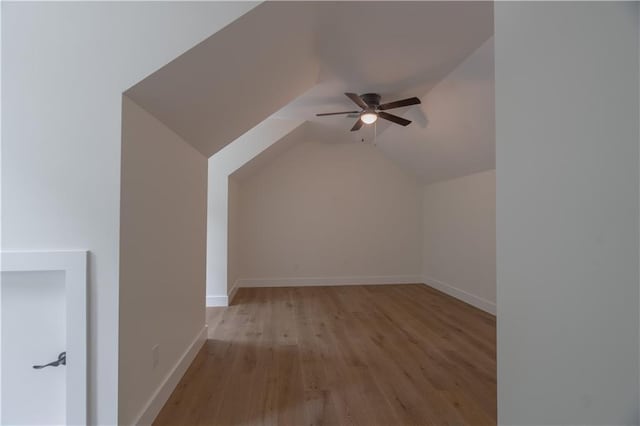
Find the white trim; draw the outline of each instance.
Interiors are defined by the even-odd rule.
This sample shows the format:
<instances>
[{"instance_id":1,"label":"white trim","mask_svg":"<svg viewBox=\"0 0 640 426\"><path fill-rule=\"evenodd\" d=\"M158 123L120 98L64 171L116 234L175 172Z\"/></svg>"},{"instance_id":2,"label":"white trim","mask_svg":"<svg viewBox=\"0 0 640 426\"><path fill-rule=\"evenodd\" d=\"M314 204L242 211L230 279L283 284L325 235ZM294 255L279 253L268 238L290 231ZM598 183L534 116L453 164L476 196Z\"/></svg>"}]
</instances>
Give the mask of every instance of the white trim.
<instances>
[{"instance_id":1,"label":"white trim","mask_svg":"<svg viewBox=\"0 0 640 426\"><path fill-rule=\"evenodd\" d=\"M230 291L228 295L216 296L206 296L206 307L226 307L230 305L232 301L236 294L239 287L238 280L236 280Z\"/></svg>"},{"instance_id":2,"label":"white trim","mask_svg":"<svg viewBox=\"0 0 640 426\"><path fill-rule=\"evenodd\" d=\"M236 286L241 287L280 287L325 286L371 285L400 284L423 283L422 276L404 275L399 276L361 276L339 277L303 277L281 278L260 278L238 279Z\"/></svg>"},{"instance_id":3,"label":"white trim","mask_svg":"<svg viewBox=\"0 0 640 426\"><path fill-rule=\"evenodd\" d=\"M203 327L171 370L167 374L162 382L137 417L137 420L132 424L137 425L151 425L171 395L177 385L186 372L207 339L207 324Z\"/></svg>"},{"instance_id":4,"label":"white trim","mask_svg":"<svg viewBox=\"0 0 640 426\"><path fill-rule=\"evenodd\" d=\"M8 272L65 271L65 286L67 313L66 319L67 335L66 349L67 353L66 376L67 401L66 414L66 424L87 424L87 285L87 250L74 250L72 251L2 251L0 270Z\"/></svg>"},{"instance_id":5,"label":"white trim","mask_svg":"<svg viewBox=\"0 0 640 426\"><path fill-rule=\"evenodd\" d=\"M236 280L233 285L230 292L229 291L228 301L228 305L231 305L233 301L234 296L235 297L240 286L238 280Z\"/></svg>"},{"instance_id":6,"label":"white trim","mask_svg":"<svg viewBox=\"0 0 640 426\"><path fill-rule=\"evenodd\" d=\"M472 294L448 284L438 280L425 276L423 280L424 284L449 295L475 307L495 316L496 314L496 303Z\"/></svg>"},{"instance_id":7,"label":"white trim","mask_svg":"<svg viewBox=\"0 0 640 426\"><path fill-rule=\"evenodd\" d=\"M229 297L225 295L226 296L206 296L206 307L224 307L228 306L228 303Z\"/></svg>"}]
</instances>

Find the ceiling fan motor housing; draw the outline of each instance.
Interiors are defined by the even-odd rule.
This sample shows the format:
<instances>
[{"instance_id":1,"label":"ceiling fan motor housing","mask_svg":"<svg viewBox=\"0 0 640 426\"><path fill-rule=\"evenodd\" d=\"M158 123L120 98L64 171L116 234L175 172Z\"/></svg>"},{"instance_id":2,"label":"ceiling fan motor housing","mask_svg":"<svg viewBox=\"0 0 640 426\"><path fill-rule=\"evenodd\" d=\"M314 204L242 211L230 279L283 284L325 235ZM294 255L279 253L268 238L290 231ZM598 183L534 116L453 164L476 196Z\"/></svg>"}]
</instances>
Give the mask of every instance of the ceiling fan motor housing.
<instances>
[{"instance_id":1,"label":"ceiling fan motor housing","mask_svg":"<svg viewBox=\"0 0 640 426\"><path fill-rule=\"evenodd\" d=\"M377 108L380 105L381 97L379 94L373 93L367 93L360 96L363 101L368 105L373 108Z\"/></svg>"}]
</instances>

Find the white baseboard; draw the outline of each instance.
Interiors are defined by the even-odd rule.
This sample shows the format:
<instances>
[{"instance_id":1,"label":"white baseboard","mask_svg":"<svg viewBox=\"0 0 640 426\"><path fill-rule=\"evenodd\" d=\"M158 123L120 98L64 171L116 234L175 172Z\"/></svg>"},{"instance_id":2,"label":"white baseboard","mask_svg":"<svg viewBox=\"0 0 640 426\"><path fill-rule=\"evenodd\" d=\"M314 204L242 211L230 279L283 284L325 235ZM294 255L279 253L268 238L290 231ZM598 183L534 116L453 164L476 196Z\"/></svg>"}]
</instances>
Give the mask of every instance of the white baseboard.
<instances>
[{"instance_id":1,"label":"white baseboard","mask_svg":"<svg viewBox=\"0 0 640 426\"><path fill-rule=\"evenodd\" d=\"M229 298L229 297L225 295L223 296L207 296L206 299L206 307L224 307L228 306Z\"/></svg>"},{"instance_id":2,"label":"white baseboard","mask_svg":"<svg viewBox=\"0 0 640 426\"><path fill-rule=\"evenodd\" d=\"M234 298L239 287L237 279L228 295L216 296L206 296L206 307L225 307L229 306Z\"/></svg>"},{"instance_id":3,"label":"white baseboard","mask_svg":"<svg viewBox=\"0 0 640 426\"><path fill-rule=\"evenodd\" d=\"M496 304L436 279L414 275L403 275L399 276L362 276L340 277L304 277L282 278L261 278L237 279L228 296L207 296L207 307L228 306L235 296L239 288L244 287L293 287L318 286L376 285L403 284L423 283L493 315L496 315Z\"/></svg>"},{"instance_id":4,"label":"white baseboard","mask_svg":"<svg viewBox=\"0 0 640 426\"><path fill-rule=\"evenodd\" d=\"M188 347L180 358L166 376L160 385L153 394L133 424L136 425L151 425L177 385L193 361L195 357L207 339L207 325L205 325Z\"/></svg>"},{"instance_id":5,"label":"white baseboard","mask_svg":"<svg viewBox=\"0 0 640 426\"><path fill-rule=\"evenodd\" d=\"M281 278L260 278L238 279L236 287L280 287L325 286L369 285L400 284L423 283L422 276L404 275L400 276L362 276L340 277L303 277Z\"/></svg>"},{"instance_id":6,"label":"white baseboard","mask_svg":"<svg viewBox=\"0 0 640 426\"><path fill-rule=\"evenodd\" d=\"M477 296L455 287L451 285L435 279L425 276L423 280L424 284L451 296L484 311L493 315L496 315L496 304L483 298Z\"/></svg>"}]
</instances>

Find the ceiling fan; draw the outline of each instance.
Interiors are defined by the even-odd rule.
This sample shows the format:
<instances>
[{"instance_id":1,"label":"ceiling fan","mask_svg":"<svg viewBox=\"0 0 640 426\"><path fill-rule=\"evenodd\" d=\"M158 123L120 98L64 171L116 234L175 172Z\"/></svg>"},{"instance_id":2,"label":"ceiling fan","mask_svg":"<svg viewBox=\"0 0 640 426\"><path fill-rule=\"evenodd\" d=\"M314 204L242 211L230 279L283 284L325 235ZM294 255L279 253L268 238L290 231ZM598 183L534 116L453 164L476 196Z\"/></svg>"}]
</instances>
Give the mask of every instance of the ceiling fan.
<instances>
[{"instance_id":1,"label":"ceiling fan","mask_svg":"<svg viewBox=\"0 0 640 426\"><path fill-rule=\"evenodd\" d=\"M411 121L384 111L388 110L422 103L417 97L413 97L383 104L380 104L381 96L375 93L369 93L361 95L354 93L345 93L345 95L361 108L361 110L330 113L324 113L316 114L316 116L347 115L359 118L350 131L357 131L365 124L372 124L379 118L385 119L392 122L406 127Z\"/></svg>"}]
</instances>

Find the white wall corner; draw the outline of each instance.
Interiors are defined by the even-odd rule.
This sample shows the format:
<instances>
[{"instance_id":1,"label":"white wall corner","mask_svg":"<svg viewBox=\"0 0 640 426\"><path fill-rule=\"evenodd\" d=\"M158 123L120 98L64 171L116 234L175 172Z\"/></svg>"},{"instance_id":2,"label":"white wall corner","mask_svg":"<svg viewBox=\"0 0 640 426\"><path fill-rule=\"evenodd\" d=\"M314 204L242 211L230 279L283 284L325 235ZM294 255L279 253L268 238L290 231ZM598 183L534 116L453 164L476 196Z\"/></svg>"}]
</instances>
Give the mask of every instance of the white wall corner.
<instances>
[{"instance_id":1,"label":"white wall corner","mask_svg":"<svg viewBox=\"0 0 640 426\"><path fill-rule=\"evenodd\" d=\"M467 292L447 283L437 280L427 276L423 276L423 283L426 285L442 292L466 303L495 316L496 314L496 303L485 299Z\"/></svg>"},{"instance_id":2,"label":"white wall corner","mask_svg":"<svg viewBox=\"0 0 640 426\"><path fill-rule=\"evenodd\" d=\"M177 362L166 376L142 410L133 424L142 426L151 425L169 398L179 382L186 372L207 339L208 333L206 323Z\"/></svg>"}]
</instances>

